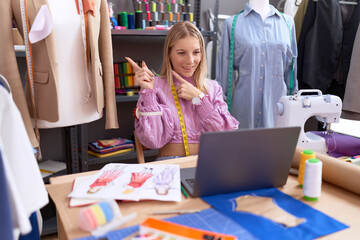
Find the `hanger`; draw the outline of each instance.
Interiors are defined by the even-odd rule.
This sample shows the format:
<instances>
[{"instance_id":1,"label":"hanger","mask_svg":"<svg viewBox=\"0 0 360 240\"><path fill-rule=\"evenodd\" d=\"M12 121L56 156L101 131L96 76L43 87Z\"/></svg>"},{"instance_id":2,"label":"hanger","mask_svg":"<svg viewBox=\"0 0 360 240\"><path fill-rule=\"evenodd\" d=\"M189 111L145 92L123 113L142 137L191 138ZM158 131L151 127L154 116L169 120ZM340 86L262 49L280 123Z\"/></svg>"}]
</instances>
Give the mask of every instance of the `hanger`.
<instances>
[{"instance_id":1,"label":"hanger","mask_svg":"<svg viewBox=\"0 0 360 240\"><path fill-rule=\"evenodd\" d=\"M4 87L9 93L11 93L11 89L10 86L4 76L0 74L0 85Z\"/></svg>"},{"instance_id":2,"label":"hanger","mask_svg":"<svg viewBox=\"0 0 360 240\"><path fill-rule=\"evenodd\" d=\"M350 5L358 5L358 2L354 1L339 1L339 4ZM318 2L318 0L313 0L314 2Z\"/></svg>"}]
</instances>

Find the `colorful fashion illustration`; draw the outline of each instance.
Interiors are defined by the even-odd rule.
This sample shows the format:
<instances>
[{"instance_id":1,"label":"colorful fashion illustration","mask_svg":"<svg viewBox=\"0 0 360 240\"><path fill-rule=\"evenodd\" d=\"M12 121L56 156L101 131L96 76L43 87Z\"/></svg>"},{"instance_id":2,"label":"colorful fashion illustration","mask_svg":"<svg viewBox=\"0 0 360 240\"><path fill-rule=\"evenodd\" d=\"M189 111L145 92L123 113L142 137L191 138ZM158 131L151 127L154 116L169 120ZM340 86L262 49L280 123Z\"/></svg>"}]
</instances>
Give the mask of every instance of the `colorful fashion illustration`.
<instances>
[{"instance_id":1,"label":"colorful fashion illustration","mask_svg":"<svg viewBox=\"0 0 360 240\"><path fill-rule=\"evenodd\" d=\"M128 188L124 190L123 194L129 194L133 192L135 188L140 188L149 178L153 176L153 172L152 174L153 168L150 168L144 167L143 171L139 172L132 172L131 175L130 183L127 184Z\"/></svg>"},{"instance_id":2,"label":"colorful fashion illustration","mask_svg":"<svg viewBox=\"0 0 360 240\"><path fill-rule=\"evenodd\" d=\"M172 168L166 167L162 172L155 177L153 181L155 184L155 190L158 195L167 195L173 181L175 172L176 172L176 168L174 167Z\"/></svg>"},{"instance_id":3,"label":"colorful fashion illustration","mask_svg":"<svg viewBox=\"0 0 360 240\"><path fill-rule=\"evenodd\" d=\"M94 181L90 186L89 190L88 191L89 194L92 194L97 192L104 187L108 186L110 184L124 172L124 167L115 166L113 169L104 171L101 176Z\"/></svg>"}]
</instances>

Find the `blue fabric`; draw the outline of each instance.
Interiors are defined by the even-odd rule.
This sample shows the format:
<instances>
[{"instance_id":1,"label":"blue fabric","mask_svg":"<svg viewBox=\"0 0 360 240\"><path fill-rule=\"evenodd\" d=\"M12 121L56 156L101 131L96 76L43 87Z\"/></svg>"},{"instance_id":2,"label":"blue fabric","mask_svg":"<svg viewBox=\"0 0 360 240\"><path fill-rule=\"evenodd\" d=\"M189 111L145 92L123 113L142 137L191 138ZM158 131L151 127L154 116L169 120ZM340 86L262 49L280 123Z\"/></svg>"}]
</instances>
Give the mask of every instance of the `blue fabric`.
<instances>
[{"instance_id":1,"label":"blue fabric","mask_svg":"<svg viewBox=\"0 0 360 240\"><path fill-rule=\"evenodd\" d=\"M32 213L29 219L31 224L32 228L31 232L25 235L21 235L19 238L19 240L40 240L39 228L37 218L36 212Z\"/></svg>"},{"instance_id":2,"label":"blue fabric","mask_svg":"<svg viewBox=\"0 0 360 240\"><path fill-rule=\"evenodd\" d=\"M187 214L183 214L170 218L165 219L167 221L187 226L204 230L226 234L234 235L238 237L238 239L245 240L251 240L256 239L251 233L231 219L224 215L219 212L213 208L209 208L197 213ZM106 238L109 240L113 240L122 239L138 231L139 229L139 225L130 227L113 231L107 234L102 238ZM96 238L92 236L89 237L81 238L81 240L95 240Z\"/></svg>"},{"instance_id":3,"label":"blue fabric","mask_svg":"<svg viewBox=\"0 0 360 240\"><path fill-rule=\"evenodd\" d=\"M275 105L282 95L287 95L289 89L291 68L293 59L293 89L297 89L297 83L296 79L297 71L297 51L295 27L293 18L287 15L283 15L272 6L269 16L263 21L260 15L253 10L247 2L246 9L239 15L236 22L235 33L234 59L233 68L238 74L237 79L234 78L233 85L234 86L230 112L240 123L238 128L249 128L274 127ZM222 29L221 38L216 67L216 79L222 87L226 98L228 94L228 86L230 43L232 21L234 17L229 17L224 23ZM290 36L288 24L289 22L291 35Z\"/></svg>"},{"instance_id":4,"label":"blue fabric","mask_svg":"<svg viewBox=\"0 0 360 240\"><path fill-rule=\"evenodd\" d=\"M1 151L0 152L0 204L0 225L1 239L13 239L13 222L11 212L9 197L8 190L7 182L2 158Z\"/></svg>"},{"instance_id":5,"label":"blue fabric","mask_svg":"<svg viewBox=\"0 0 360 240\"><path fill-rule=\"evenodd\" d=\"M275 188L268 188L259 190L234 193L204 197L202 199L219 211L232 219L253 234L256 238L263 239L300 239L304 240L317 238L329 234L339 231L348 227L340 222L287 195ZM236 208L235 198L247 194L266 197L271 197L277 205L291 214L299 218L306 218L306 221L296 227L287 228L283 225L274 222L266 218L249 213L234 211L234 205Z\"/></svg>"}]
</instances>

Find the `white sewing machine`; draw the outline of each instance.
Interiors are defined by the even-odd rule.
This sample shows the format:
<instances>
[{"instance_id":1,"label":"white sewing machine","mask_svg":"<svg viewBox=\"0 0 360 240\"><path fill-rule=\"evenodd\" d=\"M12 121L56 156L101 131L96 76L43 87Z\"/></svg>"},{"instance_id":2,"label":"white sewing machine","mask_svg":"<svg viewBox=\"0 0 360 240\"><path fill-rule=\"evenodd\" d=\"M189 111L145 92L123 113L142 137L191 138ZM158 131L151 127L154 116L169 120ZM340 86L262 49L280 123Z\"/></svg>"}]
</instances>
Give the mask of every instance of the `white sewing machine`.
<instances>
[{"instance_id":1,"label":"white sewing machine","mask_svg":"<svg viewBox=\"0 0 360 240\"><path fill-rule=\"evenodd\" d=\"M297 126L301 126L301 130L297 146L305 149L309 149L321 153L327 153L327 147L325 141L325 139L311 132L306 132L305 134L304 127L305 123L310 117L315 116L318 121L323 122L326 127L326 131L330 131L330 124L332 123L339 122L342 106L342 101L338 96L332 95L322 95L322 91L315 89L310 89L306 90L301 90L292 96L282 96L276 106L275 127ZM301 95L304 93L317 93L317 95Z\"/></svg>"}]
</instances>

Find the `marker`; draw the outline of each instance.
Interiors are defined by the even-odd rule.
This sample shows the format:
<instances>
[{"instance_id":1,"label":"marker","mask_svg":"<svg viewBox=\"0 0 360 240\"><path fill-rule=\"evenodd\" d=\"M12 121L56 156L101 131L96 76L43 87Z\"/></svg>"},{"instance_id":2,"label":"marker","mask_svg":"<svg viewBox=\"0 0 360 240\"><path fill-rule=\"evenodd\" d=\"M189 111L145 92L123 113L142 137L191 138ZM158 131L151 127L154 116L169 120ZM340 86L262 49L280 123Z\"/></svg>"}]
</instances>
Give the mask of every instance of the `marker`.
<instances>
[{"instance_id":1,"label":"marker","mask_svg":"<svg viewBox=\"0 0 360 240\"><path fill-rule=\"evenodd\" d=\"M181 186L181 192L184 194L185 198L188 198L188 195L182 185Z\"/></svg>"},{"instance_id":2,"label":"marker","mask_svg":"<svg viewBox=\"0 0 360 240\"><path fill-rule=\"evenodd\" d=\"M150 213L154 215L169 214L178 214L193 213L200 212L200 210L198 209L185 209L183 210L177 210L161 211L155 211Z\"/></svg>"}]
</instances>

